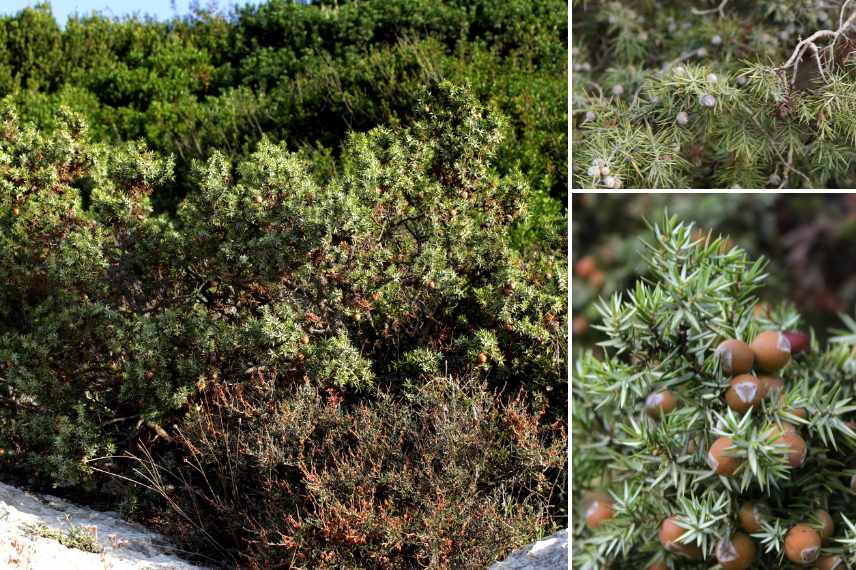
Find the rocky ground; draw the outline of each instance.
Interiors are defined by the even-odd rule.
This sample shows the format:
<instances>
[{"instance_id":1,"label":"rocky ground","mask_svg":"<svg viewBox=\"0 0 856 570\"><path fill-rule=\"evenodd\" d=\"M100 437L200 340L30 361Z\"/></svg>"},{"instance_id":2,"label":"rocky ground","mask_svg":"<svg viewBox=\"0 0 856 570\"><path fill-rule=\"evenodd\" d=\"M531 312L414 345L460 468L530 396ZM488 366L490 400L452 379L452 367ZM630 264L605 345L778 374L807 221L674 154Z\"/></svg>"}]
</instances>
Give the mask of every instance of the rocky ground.
<instances>
[{"instance_id":1,"label":"rocky ground","mask_svg":"<svg viewBox=\"0 0 856 570\"><path fill-rule=\"evenodd\" d=\"M565 529L551 536L547 537L513 553L504 561L493 564L489 570L567 570L569 561L568 552L568 531Z\"/></svg>"},{"instance_id":2,"label":"rocky ground","mask_svg":"<svg viewBox=\"0 0 856 570\"><path fill-rule=\"evenodd\" d=\"M37 495L0 483L0 567L25 570L195 570L202 569L181 559L165 538L138 525L124 521L116 514L93 511L54 497Z\"/></svg>"}]
</instances>

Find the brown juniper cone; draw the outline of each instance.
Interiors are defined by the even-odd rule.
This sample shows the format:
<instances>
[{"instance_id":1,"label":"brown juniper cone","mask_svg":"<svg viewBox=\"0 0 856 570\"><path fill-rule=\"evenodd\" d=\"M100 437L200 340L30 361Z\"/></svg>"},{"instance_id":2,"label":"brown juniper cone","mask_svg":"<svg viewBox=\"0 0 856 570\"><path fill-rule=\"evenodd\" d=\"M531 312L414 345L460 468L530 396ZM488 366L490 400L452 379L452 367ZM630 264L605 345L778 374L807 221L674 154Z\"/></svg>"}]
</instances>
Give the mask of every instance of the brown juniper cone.
<instances>
[{"instance_id":1,"label":"brown juniper cone","mask_svg":"<svg viewBox=\"0 0 856 570\"><path fill-rule=\"evenodd\" d=\"M584 494L583 500L585 507L585 516L586 524L592 529L597 529L604 521L613 517L613 501L609 495L601 491L590 491Z\"/></svg>"},{"instance_id":2,"label":"brown juniper cone","mask_svg":"<svg viewBox=\"0 0 856 570\"><path fill-rule=\"evenodd\" d=\"M686 529L679 525L677 517L673 515L662 521L658 535L660 541L664 548L675 555L695 560L701 559L703 555L702 550L696 545L679 542L679 538L686 532Z\"/></svg>"},{"instance_id":3,"label":"brown juniper cone","mask_svg":"<svg viewBox=\"0 0 856 570\"><path fill-rule=\"evenodd\" d=\"M819 531L820 536L823 543L829 543L834 535L834 522L830 514L826 511L821 509L816 512L816 516L818 520L822 525Z\"/></svg>"},{"instance_id":4,"label":"brown juniper cone","mask_svg":"<svg viewBox=\"0 0 856 570\"><path fill-rule=\"evenodd\" d=\"M740 527L750 533L756 533L762 530L761 523L769 511L764 503L750 502L747 501L742 504L739 511L739 515Z\"/></svg>"},{"instance_id":5,"label":"brown juniper cone","mask_svg":"<svg viewBox=\"0 0 856 570\"><path fill-rule=\"evenodd\" d=\"M747 570L752 564L756 556L757 549L752 539L744 533L738 531L729 539L723 539L717 545L715 551L716 558L723 570Z\"/></svg>"},{"instance_id":6,"label":"brown juniper cone","mask_svg":"<svg viewBox=\"0 0 856 570\"><path fill-rule=\"evenodd\" d=\"M804 566L813 563L818 557L821 545L821 538L817 531L807 524L801 523L792 527L788 532L785 539L785 554L790 561L798 565Z\"/></svg>"}]
</instances>

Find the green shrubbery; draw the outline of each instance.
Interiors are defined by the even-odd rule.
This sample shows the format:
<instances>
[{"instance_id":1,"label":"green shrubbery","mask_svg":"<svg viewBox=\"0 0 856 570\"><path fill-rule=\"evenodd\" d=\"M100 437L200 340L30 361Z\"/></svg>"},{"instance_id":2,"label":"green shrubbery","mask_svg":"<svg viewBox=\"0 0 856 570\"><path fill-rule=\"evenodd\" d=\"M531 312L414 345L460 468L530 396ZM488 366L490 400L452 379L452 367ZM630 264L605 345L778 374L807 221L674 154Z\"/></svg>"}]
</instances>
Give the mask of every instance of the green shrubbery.
<instances>
[{"instance_id":1,"label":"green shrubbery","mask_svg":"<svg viewBox=\"0 0 856 570\"><path fill-rule=\"evenodd\" d=\"M566 420L567 265L563 227L542 228L543 241L523 255L509 246L511 226L527 222L528 183L519 173L496 173L490 165L502 146L503 120L463 90L444 83L422 92L411 127L382 127L348 136L334 170L319 173L305 157L263 138L247 159L235 163L219 152L193 167L194 187L173 218L152 213L150 194L172 181L172 164L139 144L93 144L82 119L65 112L51 134L23 125L10 109L4 116L0 138L0 443L8 451L0 464L3 475L80 492L115 493L128 509L164 499L174 509L167 523L192 545L207 536L225 557L274 565L294 559L309 567L350 565L479 567L557 524L566 513ZM154 484L149 491L128 498L129 489L107 473Z\"/></svg>"},{"instance_id":2,"label":"green shrubbery","mask_svg":"<svg viewBox=\"0 0 856 570\"><path fill-rule=\"evenodd\" d=\"M252 154L263 135L313 156L339 152L349 131L365 131L379 125L410 124L423 85L445 79L461 84L468 81L481 101L492 101L509 118L503 143L493 160L504 173L519 167L528 178L549 225L560 218L567 195L567 4L554 0L495 2L380 0L312 4L275 0L242 8L227 16L199 8L192 16L163 23L136 19L114 21L96 16L71 18L61 31L44 4L0 19L0 94L17 104L23 118L49 127L60 104L84 114L99 140L119 141L145 139L152 149L176 156L176 180L155 190L155 207L171 209L196 186L192 180L192 160L207 160L215 148L236 162Z\"/></svg>"},{"instance_id":3,"label":"green shrubbery","mask_svg":"<svg viewBox=\"0 0 856 570\"><path fill-rule=\"evenodd\" d=\"M728 235L752 256L764 255L770 262L767 269L771 279L760 294L759 312L785 298L793 303L807 322L812 322L823 340L827 329L839 325L838 313L847 311L856 304L856 277L846 263L841 263L842 252L850 251L856 232L856 200L845 194L777 194L773 193L720 195L716 194L637 194L633 196L605 193L573 196L574 222L572 226L575 257L571 299L574 318L574 342L580 344L596 342L598 332L590 326L598 314L596 307L597 298L631 287L638 277L648 277L647 268L641 256L643 242L652 236L645 222L666 208L683 219L699 220L698 233L702 235L709 231Z\"/></svg>"}]
</instances>

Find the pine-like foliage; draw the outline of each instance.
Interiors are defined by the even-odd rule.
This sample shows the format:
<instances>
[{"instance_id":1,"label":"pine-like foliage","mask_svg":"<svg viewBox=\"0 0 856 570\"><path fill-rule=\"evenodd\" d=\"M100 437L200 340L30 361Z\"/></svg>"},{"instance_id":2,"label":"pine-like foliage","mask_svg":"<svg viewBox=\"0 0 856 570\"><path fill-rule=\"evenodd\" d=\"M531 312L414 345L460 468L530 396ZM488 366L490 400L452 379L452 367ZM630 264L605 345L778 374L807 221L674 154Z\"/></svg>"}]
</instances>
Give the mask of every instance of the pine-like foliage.
<instances>
[{"instance_id":1,"label":"pine-like foliage","mask_svg":"<svg viewBox=\"0 0 856 570\"><path fill-rule=\"evenodd\" d=\"M657 188L680 187L721 188L805 188L852 187L856 181L853 160L856 148L856 6L843 0L685 1L654 0L610 1L574 1L573 34L574 187L593 188Z\"/></svg>"},{"instance_id":2,"label":"pine-like foliage","mask_svg":"<svg viewBox=\"0 0 856 570\"><path fill-rule=\"evenodd\" d=\"M750 534L758 552L752 568L789 568L783 545L789 529L800 522L820 528L819 510L832 514L835 535L825 542L821 555L840 555L852 567L856 560L854 516L856 505L851 487L856 436L850 422L856 415L852 394L856 365L847 334L823 347L811 333L809 345L776 374L785 384L779 393L756 367L754 372L770 391L744 414L730 408L725 397L732 375L726 374L716 348L726 339L752 340L763 331L789 331L800 327L800 317L790 306L756 315L756 294L765 283L765 261L752 261L740 247L730 246L724 238L698 237L692 225L668 218L654 228L655 238L647 247L647 273L633 289L600 302L602 347L577 356L573 368L574 561L580 568L709 568L726 549L720 543L738 531ZM664 548L658 536L663 521L674 515L683 532L679 543L701 547L705 559L694 562ZM712 444L721 437L729 437L732 445L723 453L740 465L732 475L717 475L708 460ZM670 390L678 402L674 410L655 419L645 410L648 395ZM790 455L792 443L778 436L791 423L806 444L807 454L803 466L794 467ZM759 528L746 530L738 512L747 502L758 506L763 514ZM598 499L612 510L598 526L600 516L592 507Z\"/></svg>"},{"instance_id":3,"label":"pine-like foliage","mask_svg":"<svg viewBox=\"0 0 856 570\"><path fill-rule=\"evenodd\" d=\"M195 167L196 188L178 208L177 219L151 213L150 193L171 179L171 164L138 144L114 146L93 143L79 117L65 113L56 132L39 132L7 110L0 124L0 449L0 475L36 484L99 493L113 503L139 498L113 474L148 485L146 500L160 500L189 544L197 538L220 557L280 567L295 559L308 568L342 568L373 561L379 567L426 566L481 567L561 520L566 492L566 420L567 264L560 226L524 258L509 245L511 224L526 217L527 183L519 173L499 174L490 167L503 133L503 119L462 88L445 83L424 90L411 127L382 127L348 136L335 178L318 176L309 161L264 138L249 158L234 164L219 152Z\"/></svg>"}]
</instances>

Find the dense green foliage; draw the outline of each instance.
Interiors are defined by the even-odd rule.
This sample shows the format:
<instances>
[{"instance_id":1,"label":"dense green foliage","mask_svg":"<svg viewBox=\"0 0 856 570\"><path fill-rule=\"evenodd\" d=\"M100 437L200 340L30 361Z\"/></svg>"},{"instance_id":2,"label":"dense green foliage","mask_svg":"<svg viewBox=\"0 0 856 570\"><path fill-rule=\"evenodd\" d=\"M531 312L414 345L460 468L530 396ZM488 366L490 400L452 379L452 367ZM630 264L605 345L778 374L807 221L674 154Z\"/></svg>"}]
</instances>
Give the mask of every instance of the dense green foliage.
<instances>
[{"instance_id":1,"label":"dense green foliage","mask_svg":"<svg viewBox=\"0 0 856 570\"><path fill-rule=\"evenodd\" d=\"M631 287L639 277L648 277L648 268L641 255L644 251L643 242L652 238L646 221L655 218L665 208L684 219L698 220L697 232L727 235L754 257L763 256L769 260L767 272L771 276L759 296L758 311L785 301L793 303L805 319L817 328L820 339L825 338L826 329L839 324L838 313L846 312L856 305L856 278L848 261L856 257L856 196L843 194L780 194L765 192L753 194L636 194L632 196L610 193L578 194L573 197L574 220L572 226L573 254L572 304L574 341L576 345L591 344L598 339L598 332L590 326L598 316L596 302L599 296L608 296Z\"/></svg>"},{"instance_id":2,"label":"dense green foliage","mask_svg":"<svg viewBox=\"0 0 856 570\"><path fill-rule=\"evenodd\" d=\"M766 269L770 277L760 295L757 310L762 311L784 299L794 304L806 322L817 328L819 338L826 338L826 330L839 324L838 313L847 312L856 305L856 277L850 265L840 261L856 256L856 196L847 194L779 194L768 192L753 194L638 194L631 196L604 192L595 194L578 194L573 197L574 220L572 231L574 249L571 302L574 342L576 346L590 345L598 340L598 332L590 326L597 317L597 299L631 287L638 278L647 276L647 267L642 256L645 242L653 237L645 220L652 220L665 208L684 219L699 220L696 230L700 235L708 233L728 235L753 257L762 255L770 261Z\"/></svg>"},{"instance_id":3,"label":"dense green foliage","mask_svg":"<svg viewBox=\"0 0 856 570\"><path fill-rule=\"evenodd\" d=\"M503 150L504 120L463 89L445 83L423 91L409 125L349 134L332 172L264 137L245 159L235 162L219 151L194 167L194 187L172 217L152 211L151 194L172 182L172 163L138 143L97 144L78 115L62 112L55 132L43 133L6 110L0 132L0 438L2 475L45 485L114 496L129 509L163 499L171 508L161 515L188 544L221 557L276 566L295 559L306 568L353 566L482 568L511 549L566 523L567 329L567 241L561 224L540 229L544 238L524 254L509 246L511 227L527 220L528 182L520 173L496 171L493 158ZM137 493L113 474L148 483L151 492Z\"/></svg>"},{"instance_id":4,"label":"dense green foliage","mask_svg":"<svg viewBox=\"0 0 856 570\"><path fill-rule=\"evenodd\" d=\"M846 188L856 186L856 97L856 11L843 0L627 0L583 0L574 2L573 90L574 136L574 187L588 188ZM799 42L812 37L811 44Z\"/></svg>"},{"instance_id":5,"label":"dense green foliage","mask_svg":"<svg viewBox=\"0 0 856 570\"><path fill-rule=\"evenodd\" d=\"M377 0L314 5L275 0L240 9L229 15L199 8L192 16L163 23L135 18L117 21L97 16L71 18L61 30L45 5L0 18L0 94L14 102L23 118L49 128L59 104L83 114L98 140L122 141L144 139L151 149L176 156L176 180L157 189L153 198L156 208L171 208L195 186L191 179L192 159L207 159L216 148L233 161L248 157L265 133L275 144L283 140L291 150L302 150L331 169L330 153L337 156L348 132L411 122L422 86L445 79L468 84L481 101L493 103L508 119L494 163L504 173L520 167L533 189L532 203L551 223L562 216L567 195L567 4L556 0L500 2L483 1Z\"/></svg>"},{"instance_id":6,"label":"dense green foliage","mask_svg":"<svg viewBox=\"0 0 856 570\"><path fill-rule=\"evenodd\" d=\"M158 527L204 558L248 567L482 568L517 547L567 524L567 60L567 4L553 0L499 2L381 0L302 3L274 0L229 12L194 7L191 16L164 21L76 16L60 27L45 4L0 18L0 351L0 477L115 508Z\"/></svg>"},{"instance_id":7,"label":"dense green foliage","mask_svg":"<svg viewBox=\"0 0 856 570\"><path fill-rule=\"evenodd\" d=\"M822 346L791 305L760 313L756 311L757 295L766 280L764 259L753 261L744 250L723 238L697 235L694 227L671 218L656 227L646 250L647 279L600 302L600 352L582 351L573 364L573 459L575 531L575 564L584 569L639 567L667 563L669 568L709 568L729 549L719 546L742 527L756 544L757 553L747 559L752 568L797 568L786 559L784 545L788 530L799 522L818 527L817 510L829 511L835 526L821 553L841 556L850 568L856 562L852 449L856 447L853 396L855 322L848 318L849 332ZM754 373L765 388L753 394L754 405L743 413L734 409L726 393L732 376L715 350L725 338L751 341L762 331L795 330L811 332L805 351L796 350L784 368L761 375L756 348ZM699 546L705 560L692 561L680 555L681 546L661 544L660 525L669 516L678 517L680 543ZM728 450L715 458L734 457L737 470L716 473L708 458L713 442L728 436ZM808 452L796 462L776 430L791 422ZM593 491L610 491L611 513L601 521L587 520ZM669 390L679 403L668 413L646 413L647 396ZM737 513L747 500L762 506L759 528L749 529ZM775 391L773 375L783 380L783 387Z\"/></svg>"}]
</instances>

